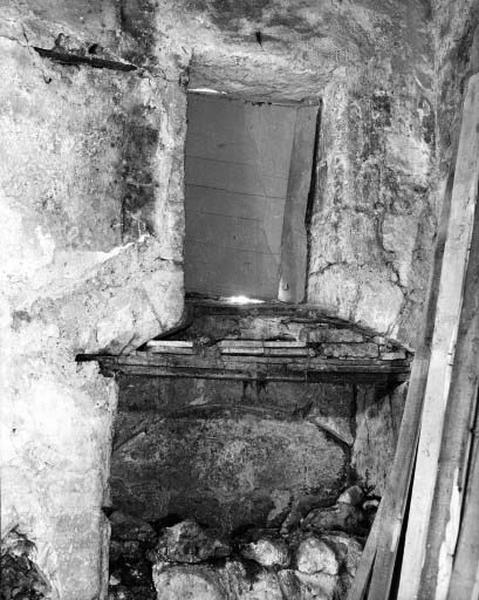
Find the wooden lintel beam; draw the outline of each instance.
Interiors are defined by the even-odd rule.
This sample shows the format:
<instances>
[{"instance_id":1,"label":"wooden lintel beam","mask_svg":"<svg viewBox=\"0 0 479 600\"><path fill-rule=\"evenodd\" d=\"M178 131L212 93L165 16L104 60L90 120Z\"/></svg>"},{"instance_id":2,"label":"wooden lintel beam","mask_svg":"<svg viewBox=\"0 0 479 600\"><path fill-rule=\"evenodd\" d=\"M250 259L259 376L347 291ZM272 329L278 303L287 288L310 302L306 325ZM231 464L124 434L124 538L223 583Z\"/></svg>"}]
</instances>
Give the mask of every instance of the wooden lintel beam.
<instances>
[{"instance_id":1,"label":"wooden lintel beam","mask_svg":"<svg viewBox=\"0 0 479 600\"><path fill-rule=\"evenodd\" d=\"M92 355L83 357L79 360L95 360L99 362L104 373L111 375L117 373L157 377L179 377L213 379L307 382L334 381L399 383L409 378L409 362L404 360L388 361L371 360L307 359L289 358L285 357L270 359L266 357L251 356L210 358L193 355L182 355L168 356L138 352L127 355L118 356L108 355Z\"/></svg>"},{"instance_id":2,"label":"wooden lintel beam","mask_svg":"<svg viewBox=\"0 0 479 600\"><path fill-rule=\"evenodd\" d=\"M304 299L306 284L307 256L307 234L305 225L308 197L311 184L311 175L313 167L314 146L316 142L318 106L300 106L296 111L296 117L286 199L284 213L281 247L280 282L278 298L285 302L301 303Z\"/></svg>"}]
</instances>

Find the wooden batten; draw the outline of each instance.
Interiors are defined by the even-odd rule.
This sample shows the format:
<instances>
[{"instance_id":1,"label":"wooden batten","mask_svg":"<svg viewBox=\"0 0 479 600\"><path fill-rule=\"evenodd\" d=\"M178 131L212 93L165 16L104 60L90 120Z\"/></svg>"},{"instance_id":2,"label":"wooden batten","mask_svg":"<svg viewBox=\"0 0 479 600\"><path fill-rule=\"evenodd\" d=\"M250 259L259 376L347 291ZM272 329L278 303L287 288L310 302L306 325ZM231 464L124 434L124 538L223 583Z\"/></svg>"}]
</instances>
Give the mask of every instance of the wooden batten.
<instances>
[{"instance_id":1,"label":"wooden batten","mask_svg":"<svg viewBox=\"0 0 479 600\"><path fill-rule=\"evenodd\" d=\"M469 497L465 507L458 540L452 574L450 578L447 596L440 595L448 600L458 600L463 598L467 600L477 600L479 596L479 444L475 444L468 492ZM479 427L479 423L476 419L475 427ZM437 579L441 581L441 572Z\"/></svg>"},{"instance_id":2,"label":"wooden batten","mask_svg":"<svg viewBox=\"0 0 479 600\"><path fill-rule=\"evenodd\" d=\"M152 340L146 343L146 347L149 352L160 354L193 354L194 350L194 345L192 341L170 340Z\"/></svg>"},{"instance_id":3,"label":"wooden batten","mask_svg":"<svg viewBox=\"0 0 479 600\"><path fill-rule=\"evenodd\" d=\"M294 357L301 356L305 357L309 355L309 351L305 342L299 341L272 341L250 340L222 340L217 345L220 350L221 354L242 355L271 356L285 356Z\"/></svg>"},{"instance_id":4,"label":"wooden batten","mask_svg":"<svg viewBox=\"0 0 479 600\"><path fill-rule=\"evenodd\" d=\"M243 340L239 339L237 340L222 340L217 344L221 349L226 348L232 348L230 349L239 348L280 348L286 350L300 348L304 348L308 345L303 341L273 341L251 340Z\"/></svg>"}]
</instances>

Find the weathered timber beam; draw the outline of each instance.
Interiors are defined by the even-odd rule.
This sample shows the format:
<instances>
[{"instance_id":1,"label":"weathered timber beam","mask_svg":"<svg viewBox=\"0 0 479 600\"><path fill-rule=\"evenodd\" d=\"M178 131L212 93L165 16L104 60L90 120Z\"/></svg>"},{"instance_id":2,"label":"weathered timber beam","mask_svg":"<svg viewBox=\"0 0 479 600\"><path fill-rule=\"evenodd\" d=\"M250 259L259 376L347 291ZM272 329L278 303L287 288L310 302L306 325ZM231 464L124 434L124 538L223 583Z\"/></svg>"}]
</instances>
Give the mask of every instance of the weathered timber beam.
<instances>
[{"instance_id":1,"label":"weathered timber beam","mask_svg":"<svg viewBox=\"0 0 479 600\"><path fill-rule=\"evenodd\" d=\"M299 303L304 299L306 284L307 256L307 236L305 222L309 189L311 184L311 175L313 167L314 146L316 141L318 106L299 106L296 111L296 116L292 151L288 179L287 194L285 204L281 248L280 282L278 298L283 301Z\"/></svg>"},{"instance_id":2,"label":"weathered timber beam","mask_svg":"<svg viewBox=\"0 0 479 600\"><path fill-rule=\"evenodd\" d=\"M90 355L79 357L78 360L95 360L99 362L104 375L123 374L157 377L179 377L211 379L310 382L331 381L399 383L409 378L409 362L405 360L386 361L374 360L352 360L287 357L278 357L272 358L254 355L246 357L205 357L197 355L161 355L144 352L137 352L127 355L116 356L110 355Z\"/></svg>"}]
</instances>

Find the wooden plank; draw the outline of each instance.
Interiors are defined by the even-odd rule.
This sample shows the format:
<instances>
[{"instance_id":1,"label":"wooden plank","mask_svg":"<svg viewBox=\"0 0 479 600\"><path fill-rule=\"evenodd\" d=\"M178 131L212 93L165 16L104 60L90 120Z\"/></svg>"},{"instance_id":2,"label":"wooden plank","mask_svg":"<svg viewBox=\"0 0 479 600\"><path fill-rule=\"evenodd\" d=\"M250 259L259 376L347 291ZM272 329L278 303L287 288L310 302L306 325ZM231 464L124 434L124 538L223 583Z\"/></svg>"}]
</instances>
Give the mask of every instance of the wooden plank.
<instances>
[{"instance_id":1,"label":"wooden plank","mask_svg":"<svg viewBox=\"0 0 479 600\"><path fill-rule=\"evenodd\" d=\"M188 184L213 189L239 193L246 195L257 195L261 193L266 197L282 199L286 197L287 183L287 171L282 176L272 175L261 168L261 164L256 163L252 165L193 157L186 155L185 160L185 176Z\"/></svg>"},{"instance_id":2,"label":"wooden plank","mask_svg":"<svg viewBox=\"0 0 479 600\"><path fill-rule=\"evenodd\" d=\"M105 374L122 373L159 377L187 377L211 379L222 379L306 382L310 381L353 382L381 382L391 384L407 380L409 372L409 365L407 361L399 361L391 362L375 360L367 361L355 361L298 357L239 356L193 355L158 354L146 352L137 352L128 355L116 356L97 355L85 356L79 360L98 360Z\"/></svg>"},{"instance_id":3,"label":"wooden plank","mask_svg":"<svg viewBox=\"0 0 479 600\"><path fill-rule=\"evenodd\" d=\"M149 352L159 353L185 354L189 355L193 354L194 350L193 346L193 342L185 341L156 340L152 340L147 342L146 346Z\"/></svg>"},{"instance_id":4,"label":"wooden plank","mask_svg":"<svg viewBox=\"0 0 479 600\"><path fill-rule=\"evenodd\" d=\"M217 343L217 345L220 349L227 348L263 348L264 342L261 340L251 340L229 339L231 340L225 339L227 340L222 340Z\"/></svg>"},{"instance_id":5,"label":"wooden plank","mask_svg":"<svg viewBox=\"0 0 479 600\"><path fill-rule=\"evenodd\" d=\"M199 212L203 214L225 215L242 219L255 220L272 219L279 222L280 231L282 227L284 203L278 203L278 199L265 197L263 194L247 195L236 192L228 192L221 190L215 190L211 188L206 188L187 183L185 197L185 211L193 218L195 218L195 213Z\"/></svg>"},{"instance_id":6,"label":"wooden plank","mask_svg":"<svg viewBox=\"0 0 479 600\"><path fill-rule=\"evenodd\" d=\"M239 347L246 348L255 348L259 347L263 348L306 348L307 346L306 342L302 341L270 341L256 340L226 339L217 343L217 346L221 348L235 348Z\"/></svg>"},{"instance_id":7,"label":"wooden plank","mask_svg":"<svg viewBox=\"0 0 479 600\"><path fill-rule=\"evenodd\" d=\"M464 515L461 525L459 540L455 558L454 565L447 595L447 600L477 600L479 596L479 444L476 444L470 486L470 496L465 508ZM476 421L476 429L479 424Z\"/></svg>"},{"instance_id":8,"label":"wooden plank","mask_svg":"<svg viewBox=\"0 0 479 600\"><path fill-rule=\"evenodd\" d=\"M222 354L259 354L283 356L308 356L310 352L305 342L265 342L258 340L223 340L217 344Z\"/></svg>"},{"instance_id":9,"label":"wooden plank","mask_svg":"<svg viewBox=\"0 0 479 600\"><path fill-rule=\"evenodd\" d=\"M198 117L190 117L188 127L188 156L195 157L203 157L209 159L223 158L223 160L236 163L253 165L257 157L251 151L251 146L249 136L246 131L239 131L235 122L235 131L231 127L220 129L218 121L217 122L218 127L200 130L195 127L196 131L192 130L191 125L195 126L195 123ZM234 158L228 150L234 143Z\"/></svg>"},{"instance_id":10,"label":"wooden plank","mask_svg":"<svg viewBox=\"0 0 479 600\"><path fill-rule=\"evenodd\" d=\"M446 426L444 432L439 459L437 482L433 500L427 542L428 551L422 575L419 596L425 598L446 598L460 524L461 508L464 502L465 480L471 447L471 425L475 416L479 377L479 208L476 203L473 235L464 291L464 300L458 334L455 359L445 417Z\"/></svg>"},{"instance_id":11,"label":"wooden plank","mask_svg":"<svg viewBox=\"0 0 479 600\"><path fill-rule=\"evenodd\" d=\"M306 342L302 341L264 341L263 343L265 348L306 348L307 346Z\"/></svg>"},{"instance_id":12,"label":"wooden plank","mask_svg":"<svg viewBox=\"0 0 479 600\"><path fill-rule=\"evenodd\" d=\"M344 359L326 358L319 356L310 356L306 358L293 356L275 357L249 355L239 358L228 356L218 356L214 348L201 354L185 355L160 355L153 353L140 351L126 355L109 356L109 360L116 360L118 364L130 364L182 366L190 366L194 368L218 368L222 369L235 368L247 368L251 365L256 364L261 367L268 366L286 368L290 370L300 369L312 371L361 372L409 372L409 364L408 360L385 361L378 359ZM102 359L102 355L95 355L91 360L96 360L96 356Z\"/></svg>"},{"instance_id":13,"label":"wooden plank","mask_svg":"<svg viewBox=\"0 0 479 600\"><path fill-rule=\"evenodd\" d=\"M257 164L262 163L269 173L283 176L287 175L290 157L295 116L295 107L263 104L257 105L247 101L198 95L189 95L188 100L188 123L186 151L188 155L232 161L236 163ZM268 140L279 140L284 140L281 145L268 143ZM264 132L265 135L258 138L258 132Z\"/></svg>"},{"instance_id":14,"label":"wooden plank","mask_svg":"<svg viewBox=\"0 0 479 600\"><path fill-rule=\"evenodd\" d=\"M168 348L193 348L194 344L192 341L185 340L151 340L146 343L146 347L150 349L153 348L157 348L161 347Z\"/></svg>"},{"instance_id":15,"label":"wooden plank","mask_svg":"<svg viewBox=\"0 0 479 600\"><path fill-rule=\"evenodd\" d=\"M316 137L318 106L305 106L297 108L293 146L290 165L281 244L281 259L279 293L278 298L285 302L301 303L304 299L306 283L307 255L307 237L305 223L308 195L310 190L314 151Z\"/></svg>"},{"instance_id":16,"label":"wooden plank","mask_svg":"<svg viewBox=\"0 0 479 600\"><path fill-rule=\"evenodd\" d=\"M235 250L243 249L261 254L279 254L282 224L280 219L272 220L268 226L268 230L264 230L264 223L265 215L261 214L256 218L247 219L225 214L205 214L194 210L189 212L188 219L195 219L195 224L191 231L190 240L193 244L198 242L218 247L222 241L226 242L228 248Z\"/></svg>"},{"instance_id":17,"label":"wooden plank","mask_svg":"<svg viewBox=\"0 0 479 600\"><path fill-rule=\"evenodd\" d=\"M253 355L275 356L296 357L301 356L306 358L309 354L309 350L306 348L259 348L253 349L238 347L233 348L225 348L221 349L221 353L226 355L231 354Z\"/></svg>"},{"instance_id":18,"label":"wooden plank","mask_svg":"<svg viewBox=\"0 0 479 600\"><path fill-rule=\"evenodd\" d=\"M235 130L230 130L219 131L218 122L214 129L207 130L201 134L194 134L189 130L188 135L188 157L193 158L201 158L205 160L220 161L225 163L249 166L253 168L257 168L258 157L256 152L252 152L251 143L251 133L246 130L240 131L235 123ZM289 149L287 143L276 151L278 151L274 161L270 160L268 164L272 176L285 177L289 160ZM294 120L290 125L286 120L287 129L282 133L276 132L276 136L288 138L294 125ZM290 108L288 112L294 114Z\"/></svg>"},{"instance_id":19,"label":"wooden plank","mask_svg":"<svg viewBox=\"0 0 479 600\"><path fill-rule=\"evenodd\" d=\"M475 75L469 79L465 101L452 195L450 216L442 270L429 369L424 399L416 468L415 472L398 596L398 600L415 600L418 596L421 574L425 559L427 531L430 515L435 484L446 403L448 395L462 300L462 294L471 237L479 169L479 76Z\"/></svg>"},{"instance_id":20,"label":"wooden plank","mask_svg":"<svg viewBox=\"0 0 479 600\"><path fill-rule=\"evenodd\" d=\"M376 597L382 600L388 598L396 565L396 558L400 537L399 533L403 525L419 436L420 420L430 358L440 280L449 218L454 172L452 168L444 195L433 260L433 267L430 274L423 324L416 344L417 350L413 363L404 412L399 432L399 437L391 474L372 529L362 556L358 572L347 600L363 600L369 592L371 597Z\"/></svg>"},{"instance_id":21,"label":"wooden plank","mask_svg":"<svg viewBox=\"0 0 479 600\"><path fill-rule=\"evenodd\" d=\"M407 374L386 372L357 373L353 371L346 371L342 372L328 371L295 373L277 372L267 373L255 370L245 371L206 369L196 370L189 367L158 367L151 365L125 365L111 364L103 360L100 363L103 375L110 376L120 373L130 375L147 377L208 379L217 380L258 381L265 383L272 382L309 383L334 383L338 384L355 383L375 384L387 386L407 381Z\"/></svg>"},{"instance_id":22,"label":"wooden plank","mask_svg":"<svg viewBox=\"0 0 479 600\"><path fill-rule=\"evenodd\" d=\"M428 370L429 360L426 350L426 356L418 357L414 360L406 403L393 465L384 496L381 502L383 506L377 541L376 553L367 600L384 600L388 598L392 583L396 561L396 557L408 499L408 491L411 484L419 437L419 426L424 392Z\"/></svg>"},{"instance_id":23,"label":"wooden plank","mask_svg":"<svg viewBox=\"0 0 479 600\"><path fill-rule=\"evenodd\" d=\"M264 356L264 347L252 348L246 348L240 347L230 348L225 348L220 349L221 355L243 355L260 356Z\"/></svg>"}]
</instances>

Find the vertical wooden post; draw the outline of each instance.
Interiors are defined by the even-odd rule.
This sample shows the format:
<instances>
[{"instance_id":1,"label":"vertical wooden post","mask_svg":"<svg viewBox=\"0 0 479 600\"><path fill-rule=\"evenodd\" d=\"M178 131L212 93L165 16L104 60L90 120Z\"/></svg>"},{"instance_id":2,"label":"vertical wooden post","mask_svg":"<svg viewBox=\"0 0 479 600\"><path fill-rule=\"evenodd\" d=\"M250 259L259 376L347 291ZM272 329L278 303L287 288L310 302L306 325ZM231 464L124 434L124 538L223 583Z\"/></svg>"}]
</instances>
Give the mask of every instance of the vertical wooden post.
<instances>
[{"instance_id":1,"label":"vertical wooden post","mask_svg":"<svg viewBox=\"0 0 479 600\"><path fill-rule=\"evenodd\" d=\"M479 175L479 75L473 75L469 81L466 94L456 165L447 238L441 276L434 333L423 407L419 445L411 499L411 506L408 523L398 596L398 600L417 600L421 577L426 554L426 541L436 477L446 405L449 389L463 295L463 289L473 225L477 183Z\"/></svg>"},{"instance_id":2,"label":"vertical wooden post","mask_svg":"<svg viewBox=\"0 0 479 600\"><path fill-rule=\"evenodd\" d=\"M299 303L304 300L307 263L307 234L305 226L305 219L313 165L314 146L316 135L318 113L319 107L315 106L299 106L296 112L296 119L284 215L281 248L280 279L278 297L280 301Z\"/></svg>"},{"instance_id":3,"label":"vertical wooden post","mask_svg":"<svg viewBox=\"0 0 479 600\"><path fill-rule=\"evenodd\" d=\"M465 508L455 560L448 593L447 600L477 600L479 596L479 455L478 446L476 443L471 480L469 500Z\"/></svg>"}]
</instances>

